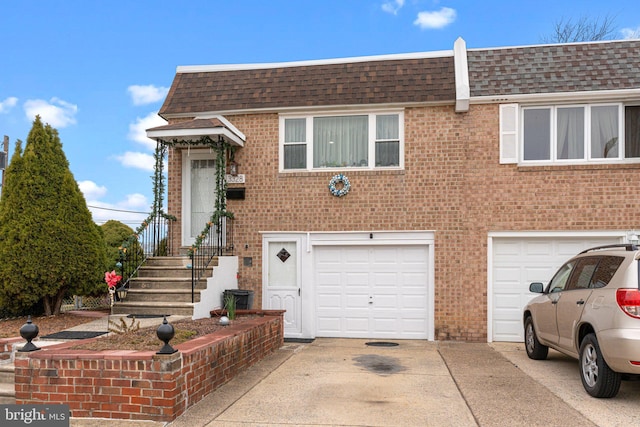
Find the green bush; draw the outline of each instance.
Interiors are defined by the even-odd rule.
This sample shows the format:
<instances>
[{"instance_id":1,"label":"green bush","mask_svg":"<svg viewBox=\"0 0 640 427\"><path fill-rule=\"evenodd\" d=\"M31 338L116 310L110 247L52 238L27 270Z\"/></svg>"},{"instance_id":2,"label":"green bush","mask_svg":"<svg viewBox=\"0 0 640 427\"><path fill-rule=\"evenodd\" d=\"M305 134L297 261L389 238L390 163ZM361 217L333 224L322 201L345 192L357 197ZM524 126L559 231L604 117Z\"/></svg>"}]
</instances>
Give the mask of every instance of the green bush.
<instances>
[{"instance_id":1,"label":"green bush","mask_svg":"<svg viewBox=\"0 0 640 427\"><path fill-rule=\"evenodd\" d=\"M71 172L57 131L49 125L43 125L40 118L36 117L23 152L19 140L10 164L5 171L5 184L0 201L0 294L0 306L5 311L20 313L41 302L46 315L59 314L64 296L73 294L86 295L97 293L104 284L102 280L106 263L105 252L105 243L99 228L94 222L85 200Z\"/></svg>"}]
</instances>

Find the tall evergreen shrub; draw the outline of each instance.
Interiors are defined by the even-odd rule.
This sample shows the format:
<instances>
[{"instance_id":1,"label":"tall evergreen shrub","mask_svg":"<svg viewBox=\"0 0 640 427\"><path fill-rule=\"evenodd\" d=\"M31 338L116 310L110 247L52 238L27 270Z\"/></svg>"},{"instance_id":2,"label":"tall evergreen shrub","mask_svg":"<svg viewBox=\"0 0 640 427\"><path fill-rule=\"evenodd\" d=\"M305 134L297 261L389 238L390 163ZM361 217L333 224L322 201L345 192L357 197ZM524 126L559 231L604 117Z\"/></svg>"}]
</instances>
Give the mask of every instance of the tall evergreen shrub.
<instances>
[{"instance_id":1,"label":"tall evergreen shrub","mask_svg":"<svg viewBox=\"0 0 640 427\"><path fill-rule=\"evenodd\" d=\"M39 303L43 304L45 315L59 314L64 296L97 294L104 285L102 278L105 270L105 244L100 229L93 221L85 200L71 172L57 131L49 125L44 125L37 116L29 133L23 153L18 143L10 165L6 170L5 185L0 202L0 305L6 312L23 313Z\"/></svg>"}]
</instances>

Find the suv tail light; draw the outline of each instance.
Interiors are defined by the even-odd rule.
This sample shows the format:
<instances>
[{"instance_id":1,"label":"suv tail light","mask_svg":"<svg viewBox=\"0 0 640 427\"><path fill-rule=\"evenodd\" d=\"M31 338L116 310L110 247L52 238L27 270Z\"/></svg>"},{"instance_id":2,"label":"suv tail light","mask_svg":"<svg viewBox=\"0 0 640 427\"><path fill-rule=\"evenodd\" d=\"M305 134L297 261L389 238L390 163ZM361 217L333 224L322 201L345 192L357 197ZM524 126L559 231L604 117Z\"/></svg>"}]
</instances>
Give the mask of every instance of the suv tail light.
<instances>
[{"instance_id":1,"label":"suv tail light","mask_svg":"<svg viewBox=\"0 0 640 427\"><path fill-rule=\"evenodd\" d=\"M640 290L636 288L637 289L617 289L616 296L616 300L620 308L628 315L635 318L640 318Z\"/></svg>"}]
</instances>

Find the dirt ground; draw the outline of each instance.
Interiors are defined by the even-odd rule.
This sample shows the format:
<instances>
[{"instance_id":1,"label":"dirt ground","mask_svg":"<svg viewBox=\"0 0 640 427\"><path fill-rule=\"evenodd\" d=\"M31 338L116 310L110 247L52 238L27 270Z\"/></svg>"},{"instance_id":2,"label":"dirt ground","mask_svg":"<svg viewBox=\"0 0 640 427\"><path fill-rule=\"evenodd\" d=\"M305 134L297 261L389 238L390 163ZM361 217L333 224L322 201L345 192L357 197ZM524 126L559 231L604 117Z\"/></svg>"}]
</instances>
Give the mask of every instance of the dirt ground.
<instances>
[{"instance_id":1,"label":"dirt ground","mask_svg":"<svg viewBox=\"0 0 640 427\"><path fill-rule=\"evenodd\" d=\"M137 329L135 320L127 319L124 325L112 322L110 326L111 333L94 339L80 340L71 348L100 351L105 350L159 350L163 343L157 338L157 326ZM32 318L32 322L39 327L39 337L57 332L92 321L99 317L105 317L109 311L99 312L88 312L76 311L53 316L45 316ZM200 336L212 333L225 327L219 325L217 317L197 320L182 320L172 323L176 336L169 342L172 346ZM0 338L15 337L20 337L19 330L27 321L26 316L14 319L0 320ZM254 316L241 316L232 321L232 325L241 323Z\"/></svg>"},{"instance_id":2,"label":"dirt ground","mask_svg":"<svg viewBox=\"0 0 640 427\"><path fill-rule=\"evenodd\" d=\"M32 317L32 323L38 326L39 332L38 336L42 336L57 332L85 323L90 322L101 316L106 316L109 311L98 311L88 312L74 311L52 316L42 316ZM19 329L27 322L27 316L17 318L0 320L0 338L20 337Z\"/></svg>"}]
</instances>

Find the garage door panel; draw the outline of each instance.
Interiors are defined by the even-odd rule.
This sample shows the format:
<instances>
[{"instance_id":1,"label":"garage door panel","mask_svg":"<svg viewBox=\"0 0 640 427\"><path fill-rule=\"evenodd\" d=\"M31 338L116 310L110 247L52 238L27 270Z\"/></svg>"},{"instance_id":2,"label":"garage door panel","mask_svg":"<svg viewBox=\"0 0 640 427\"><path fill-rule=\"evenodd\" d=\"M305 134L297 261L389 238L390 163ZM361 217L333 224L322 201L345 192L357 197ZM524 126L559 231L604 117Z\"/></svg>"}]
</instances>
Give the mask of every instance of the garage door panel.
<instances>
[{"instance_id":1,"label":"garage door panel","mask_svg":"<svg viewBox=\"0 0 640 427\"><path fill-rule=\"evenodd\" d=\"M523 252L525 256L532 257L547 257L552 251L552 242L543 240L541 241L528 241L523 242Z\"/></svg>"},{"instance_id":2,"label":"garage door panel","mask_svg":"<svg viewBox=\"0 0 640 427\"><path fill-rule=\"evenodd\" d=\"M369 294L347 294L345 299L345 308L349 309L353 309L366 308L368 304L369 300Z\"/></svg>"},{"instance_id":3,"label":"garage door panel","mask_svg":"<svg viewBox=\"0 0 640 427\"><path fill-rule=\"evenodd\" d=\"M526 282L529 283L538 282L547 283L551 278L557 269L557 267L544 266L542 267L532 267L524 268L524 277ZM568 255L566 259L571 258Z\"/></svg>"},{"instance_id":4,"label":"garage door panel","mask_svg":"<svg viewBox=\"0 0 640 427\"><path fill-rule=\"evenodd\" d=\"M427 324L428 290L428 247L373 246L354 246L318 247L314 249L314 257L324 262L314 262L316 282L316 299L324 303L316 305L317 317L317 336L376 338L384 337L395 338L423 339L428 337ZM329 301L343 310L329 312L330 308L325 305ZM339 265L335 262L327 264L326 259L338 260L342 260ZM326 270L333 270L334 275L325 275ZM331 283L327 281L327 277L338 280ZM325 256L324 252L332 252L332 257ZM326 298L326 294L331 294L333 298ZM334 300L339 294L340 302ZM336 292L337 287L343 291Z\"/></svg>"},{"instance_id":5,"label":"garage door panel","mask_svg":"<svg viewBox=\"0 0 640 427\"><path fill-rule=\"evenodd\" d=\"M517 342L522 341L521 337L522 322L520 321L499 319L494 323L500 330L503 337L502 341L508 341Z\"/></svg>"},{"instance_id":6,"label":"garage door panel","mask_svg":"<svg viewBox=\"0 0 640 427\"><path fill-rule=\"evenodd\" d=\"M507 237L494 239L492 256L493 260L492 271L492 308L491 312L492 340L497 341L523 341L522 310L527 303L537 295L528 292L529 284L533 282L547 283L558 268L568 259L586 248L608 244L618 243L619 239L615 237L599 237L589 238L556 236L558 237Z\"/></svg>"},{"instance_id":7,"label":"garage door panel","mask_svg":"<svg viewBox=\"0 0 640 427\"><path fill-rule=\"evenodd\" d=\"M332 294L328 293L324 293L318 296L317 301L317 307L324 309L330 309L335 307L339 307L341 303L342 297L340 293L334 293Z\"/></svg>"},{"instance_id":8,"label":"garage door panel","mask_svg":"<svg viewBox=\"0 0 640 427\"><path fill-rule=\"evenodd\" d=\"M428 280L428 274L425 270L425 272L405 272L401 273L402 283L403 289L414 288L423 289L425 284Z\"/></svg>"},{"instance_id":9,"label":"garage door panel","mask_svg":"<svg viewBox=\"0 0 640 427\"><path fill-rule=\"evenodd\" d=\"M396 287L398 282L398 274L395 272L379 272L373 271L375 272L371 272L370 277L371 283L376 287Z\"/></svg>"},{"instance_id":10,"label":"garage door panel","mask_svg":"<svg viewBox=\"0 0 640 427\"><path fill-rule=\"evenodd\" d=\"M344 318L345 326L344 332L359 333L364 333L368 332L369 328L369 322L368 317L363 317L347 316Z\"/></svg>"},{"instance_id":11,"label":"garage door panel","mask_svg":"<svg viewBox=\"0 0 640 427\"><path fill-rule=\"evenodd\" d=\"M397 310L402 307L399 307L397 295L385 295L377 294L372 297L373 306L377 309L390 309Z\"/></svg>"},{"instance_id":12,"label":"garage door panel","mask_svg":"<svg viewBox=\"0 0 640 427\"><path fill-rule=\"evenodd\" d=\"M510 282L508 283L518 282L521 276L521 272L519 267L503 267L501 268L496 268L494 277L497 283L504 282Z\"/></svg>"},{"instance_id":13,"label":"garage door panel","mask_svg":"<svg viewBox=\"0 0 640 427\"><path fill-rule=\"evenodd\" d=\"M352 268L357 268L357 266L366 267L369 263L369 251L365 248L353 248L353 251L343 252L342 258L345 264L352 266Z\"/></svg>"},{"instance_id":14,"label":"garage door panel","mask_svg":"<svg viewBox=\"0 0 640 427\"><path fill-rule=\"evenodd\" d=\"M398 252L397 248L389 248L381 247L370 253L374 264L378 266L388 265L390 264L395 266L398 262L397 258L398 256Z\"/></svg>"},{"instance_id":15,"label":"garage door panel","mask_svg":"<svg viewBox=\"0 0 640 427\"><path fill-rule=\"evenodd\" d=\"M330 286L334 284L339 284L341 280L340 277L341 276L340 272L323 270L316 275L316 279L317 283L321 286Z\"/></svg>"},{"instance_id":16,"label":"garage door panel","mask_svg":"<svg viewBox=\"0 0 640 427\"><path fill-rule=\"evenodd\" d=\"M402 302L402 310L416 310L423 314L427 308L427 301L423 294L414 294L416 295L408 294L404 294L401 296Z\"/></svg>"},{"instance_id":17,"label":"garage door panel","mask_svg":"<svg viewBox=\"0 0 640 427\"><path fill-rule=\"evenodd\" d=\"M519 310L521 302L521 294L519 293L513 292L508 294L504 293L496 294L494 298L495 306L495 313L499 313L504 310Z\"/></svg>"},{"instance_id":18,"label":"garage door panel","mask_svg":"<svg viewBox=\"0 0 640 427\"><path fill-rule=\"evenodd\" d=\"M317 318L318 328L324 331L329 334L334 333L332 334L337 334L341 332L341 322L340 318L334 317L327 317L321 316Z\"/></svg>"},{"instance_id":19,"label":"garage door panel","mask_svg":"<svg viewBox=\"0 0 640 427\"><path fill-rule=\"evenodd\" d=\"M375 318L373 326L374 331L379 332L386 332L388 333L397 331L402 328L400 328L398 323L398 319L394 318Z\"/></svg>"},{"instance_id":20,"label":"garage door panel","mask_svg":"<svg viewBox=\"0 0 640 427\"><path fill-rule=\"evenodd\" d=\"M344 282L350 289L356 287L363 287L367 288L369 285L369 273L366 271L362 272L352 272L344 273ZM341 281L338 279L337 283L339 284Z\"/></svg>"},{"instance_id":21,"label":"garage door panel","mask_svg":"<svg viewBox=\"0 0 640 427\"><path fill-rule=\"evenodd\" d=\"M403 265L414 265L421 269L427 268L424 262L425 257L426 258L428 250L425 246L415 246L413 247L405 247L400 249L401 261Z\"/></svg>"}]
</instances>

